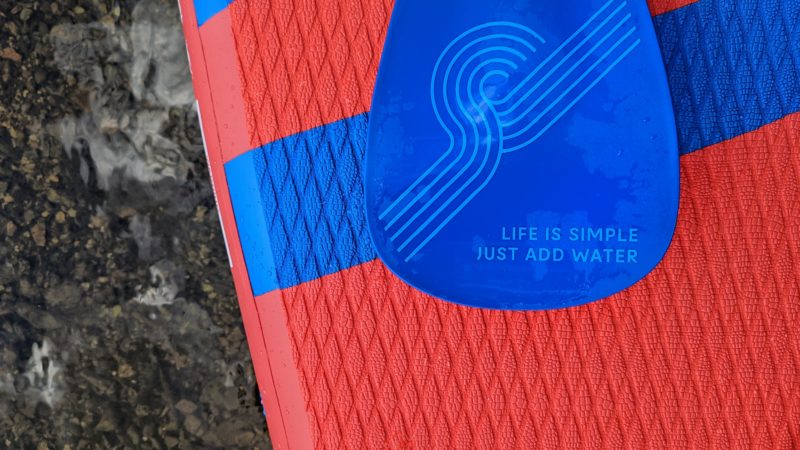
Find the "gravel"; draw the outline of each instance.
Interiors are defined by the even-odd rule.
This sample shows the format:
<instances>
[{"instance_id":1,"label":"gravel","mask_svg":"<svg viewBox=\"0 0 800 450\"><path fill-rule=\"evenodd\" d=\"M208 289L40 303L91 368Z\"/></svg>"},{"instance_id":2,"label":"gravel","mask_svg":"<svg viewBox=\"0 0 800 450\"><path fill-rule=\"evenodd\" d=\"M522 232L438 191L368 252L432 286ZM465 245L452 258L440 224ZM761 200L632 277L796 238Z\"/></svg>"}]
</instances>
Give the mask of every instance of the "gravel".
<instances>
[{"instance_id":1,"label":"gravel","mask_svg":"<svg viewBox=\"0 0 800 450\"><path fill-rule=\"evenodd\" d=\"M71 449L102 448L270 448L203 155L175 0L39 0L4 2L0 8L0 300L0 448Z\"/></svg>"}]
</instances>

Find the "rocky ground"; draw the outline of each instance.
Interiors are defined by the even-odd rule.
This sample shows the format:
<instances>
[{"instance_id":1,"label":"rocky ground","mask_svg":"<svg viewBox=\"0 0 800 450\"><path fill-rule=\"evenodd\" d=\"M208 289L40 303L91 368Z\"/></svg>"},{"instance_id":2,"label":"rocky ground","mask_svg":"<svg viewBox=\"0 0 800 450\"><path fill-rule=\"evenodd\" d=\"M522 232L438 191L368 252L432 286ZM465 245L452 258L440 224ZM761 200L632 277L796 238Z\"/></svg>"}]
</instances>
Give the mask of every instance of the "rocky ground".
<instances>
[{"instance_id":1,"label":"rocky ground","mask_svg":"<svg viewBox=\"0 0 800 450\"><path fill-rule=\"evenodd\" d=\"M25 0L0 3L0 448L65 449L104 448L265 448L269 445L203 155L175 0Z\"/></svg>"}]
</instances>

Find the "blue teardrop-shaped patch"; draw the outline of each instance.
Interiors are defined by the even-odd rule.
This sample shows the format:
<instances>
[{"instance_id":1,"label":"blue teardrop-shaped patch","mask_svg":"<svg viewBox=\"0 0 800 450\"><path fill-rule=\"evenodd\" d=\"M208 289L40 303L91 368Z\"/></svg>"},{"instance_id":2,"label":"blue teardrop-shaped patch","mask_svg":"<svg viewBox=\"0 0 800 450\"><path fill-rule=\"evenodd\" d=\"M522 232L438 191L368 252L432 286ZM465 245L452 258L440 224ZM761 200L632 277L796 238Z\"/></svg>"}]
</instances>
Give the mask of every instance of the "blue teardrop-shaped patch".
<instances>
[{"instance_id":1,"label":"blue teardrop-shaped patch","mask_svg":"<svg viewBox=\"0 0 800 450\"><path fill-rule=\"evenodd\" d=\"M384 50L370 117L366 178L366 205L370 231L379 256L393 272L415 287L443 299L467 305L503 309L548 309L576 305L600 299L629 287L650 272L662 258L671 241L677 214L679 189L677 137L665 70L645 0L565 0L558 2L397 0Z\"/></svg>"}]
</instances>

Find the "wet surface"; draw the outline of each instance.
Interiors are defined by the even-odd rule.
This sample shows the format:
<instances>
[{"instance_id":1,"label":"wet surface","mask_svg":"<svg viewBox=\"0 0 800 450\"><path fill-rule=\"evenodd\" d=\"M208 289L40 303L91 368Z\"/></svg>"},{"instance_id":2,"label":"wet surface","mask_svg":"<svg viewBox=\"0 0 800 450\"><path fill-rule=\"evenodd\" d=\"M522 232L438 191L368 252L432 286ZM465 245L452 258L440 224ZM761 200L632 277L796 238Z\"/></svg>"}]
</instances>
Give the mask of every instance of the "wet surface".
<instances>
[{"instance_id":1,"label":"wet surface","mask_svg":"<svg viewBox=\"0 0 800 450\"><path fill-rule=\"evenodd\" d=\"M265 448L269 445L207 173L176 4L173 0L56 0L3 3L0 7L0 320L0 447L51 449L112 448Z\"/></svg>"}]
</instances>

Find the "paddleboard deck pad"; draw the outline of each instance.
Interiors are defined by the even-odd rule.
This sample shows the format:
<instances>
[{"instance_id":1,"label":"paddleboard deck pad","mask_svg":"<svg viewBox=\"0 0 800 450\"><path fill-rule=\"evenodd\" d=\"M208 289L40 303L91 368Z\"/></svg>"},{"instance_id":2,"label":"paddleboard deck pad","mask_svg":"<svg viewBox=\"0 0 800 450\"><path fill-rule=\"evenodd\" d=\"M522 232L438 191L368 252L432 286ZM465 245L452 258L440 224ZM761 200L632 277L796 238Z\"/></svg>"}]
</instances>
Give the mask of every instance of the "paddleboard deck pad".
<instances>
[{"instance_id":1,"label":"paddleboard deck pad","mask_svg":"<svg viewBox=\"0 0 800 450\"><path fill-rule=\"evenodd\" d=\"M273 444L277 448L432 448L631 447L794 448L800 436L800 199L800 2L793 0L666 0L649 6L671 96L680 169L680 206L671 246L654 269L619 293L579 306L541 311L509 311L460 305L424 294L398 278L378 257L409 255L375 247L371 233L384 207L370 181L373 127L371 105L384 43L391 59L392 32L386 35L394 5L391 0L180 0L206 151L242 315ZM528 171L549 177L570 176L569 170L542 170L562 158L580 158L587 139L568 140L570 123L589 129L612 109L589 110L610 92L599 84L570 110L570 122L560 120L527 149L502 154L497 170L506 169L501 185L513 175L538 182ZM587 1L585 11L563 7L564 26L553 29L524 16L516 21L542 37L531 60L539 64L607 2ZM442 55L447 43L470 29L454 11L452 29L446 23L420 55ZM441 141L444 127L427 119L434 102L414 106L433 140ZM548 216L519 217L504 223L520 238ZM628 88L654 99L653 113L662 112L658 79L643 89L635 79ZM624 77L638 63L632 54L607 75ZM490 204L479 197L501 186L489 184L458 215ZM602 161L583 162L584 167L594 167L594 179L612 179ZM621 213L609 221L590 217L584 221L600 228L630 220ZM410 171L386 193L394 195L422 174ZM415 170L430 165L443 150L415 160ZM619 133L639 136L649 125L632 130L624 117ZM418 264L431 253L425 247L408 261ZM653 126L669 127L663 116L652 115ZM408 72L432 80L410 61ZM670 211L670 201L646 211ZM574 194L552 190L552 195L573 199ZM563 213L553 206L530 209ZM496 74L483 84L499 83ZM665 165L659 174L677 170Z\"/></svg>"},{"instance_id":2,"label":"paddleboard deck pad","mask_svg":"<svg viewBox=\"0 0 800 450\"><path fill-rule=\"evenodd\" d=\"M645 0L519 2L514 0L438 2L399 0L394 8L371 109L365 173L367 216L375 247L383 262L402 279L431 295L473 306L507 309L548 309L571 306L603 298L627 288L650 272L663 257L671 240L678 211L678 147L673 112L662 57Z\"/></svg>"}]
</instances>

